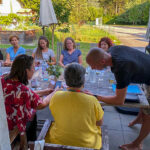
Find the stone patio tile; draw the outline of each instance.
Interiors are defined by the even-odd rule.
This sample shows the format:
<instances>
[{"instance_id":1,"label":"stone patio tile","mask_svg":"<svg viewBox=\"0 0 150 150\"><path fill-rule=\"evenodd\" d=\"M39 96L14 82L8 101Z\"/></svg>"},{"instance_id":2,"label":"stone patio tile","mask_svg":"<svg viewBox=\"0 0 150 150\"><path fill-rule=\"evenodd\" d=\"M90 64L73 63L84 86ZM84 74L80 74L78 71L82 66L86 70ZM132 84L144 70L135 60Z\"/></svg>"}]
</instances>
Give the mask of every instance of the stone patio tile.
<instances>
[{"instance_id":1,"label":"stone patio tile","mask_svg":"<svg viewBox=\"0 0 150 150\"><path fill-rule=\"evenodd\" d=\"M120 131L113 130L109 130L108 132L109 138L109 149L112 150L119 150L118 146L124 144L123 133Z\"/></svg>"},{"instance_id":2,"label":"stone patio tile","mask_svg":"<svg viewBox=\"0 0 150 150\"><path fill-rule=\"evenodd\" d=\"M121 121L120 119L122 128L124 131L134 132L138 133L140 130L141 126L142 125L138 124L132 127L128 127L129 122L130 122L136 118L136 116L135 115L131 115L123 114L120 113L120 117Z\"/></svg>"},{"instance_id":3,"label":"stone patio tile","mask_svg":"<svg viewBox=\"0 0 150 150\"><path fill-rule=\"evenodd\" d=\"M104 112L104 120L103 124L106 125L107 125L108 129L118 130L122 130L121 126L120 117L118 113L110 112Z\"/></svg>"},{"instance_id":4,"label":"stone patio tile","mask_svg":"<svg viewBox=\"0 0 150 150\"><path fill-rule=\"evenodd\" d=\"M106 111L109 112L116 112L117 114L116 108L115 110L114 106L103 106L105 113Z\"/></svg>"},{"instance_id":5,"label":"stone patio tile","mask_svg":"<svg viewBox=\"0 0 150 150\"><path fill-rule=\"evenodd\" d=\"M123 133L125 141L125 144L129 143L136 139L138 135L138 133L125 131ZM150 150L150 134L143 142L143 150Z\"/></svg>"}]
</instances>

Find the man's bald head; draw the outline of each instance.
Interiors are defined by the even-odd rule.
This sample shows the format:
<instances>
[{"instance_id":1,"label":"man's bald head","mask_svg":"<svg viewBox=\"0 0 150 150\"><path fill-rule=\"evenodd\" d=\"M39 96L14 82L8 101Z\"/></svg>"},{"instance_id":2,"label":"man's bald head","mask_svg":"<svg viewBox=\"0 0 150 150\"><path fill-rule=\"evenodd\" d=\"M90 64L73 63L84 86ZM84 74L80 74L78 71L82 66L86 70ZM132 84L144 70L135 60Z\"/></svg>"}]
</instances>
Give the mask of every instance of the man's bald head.
<instances>
[{"instance_id":1,"label":"man's bald head","mask_svg":"<svg viewBox=\"0 0 150 150\"><path fill-rule=\"evenodd\" d=\"M105 53L106 53L103 49L95 47L96 48L92 48L88 53L86 57L86 62L89 63L89 62L96 63L102 60L103 58L104 60Z\"/></svg>"}]
</instances>

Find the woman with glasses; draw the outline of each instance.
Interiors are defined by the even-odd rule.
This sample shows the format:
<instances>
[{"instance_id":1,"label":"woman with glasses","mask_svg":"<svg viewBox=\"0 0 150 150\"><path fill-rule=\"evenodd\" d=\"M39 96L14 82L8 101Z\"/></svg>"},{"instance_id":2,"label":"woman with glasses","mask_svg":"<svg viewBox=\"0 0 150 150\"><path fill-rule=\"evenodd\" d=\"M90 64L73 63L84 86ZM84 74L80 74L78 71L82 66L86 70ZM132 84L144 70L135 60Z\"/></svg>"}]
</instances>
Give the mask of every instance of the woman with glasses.
<instances>
[{"instance_id":1,"label":"woman with glasses","mask_svg":"<svg viewBox=\"0 0 150 150\"><path fill-rule=\"evenodd\" d=\"M42 109L46 107L49 103L49 99L50 100L53 93L53 89L48 89L34 92L29 88L27 86L28 82L32 77L34 73L34 64L33 60L34 60L32 56L22 55L18 55L15 59L12 64L11 70L9 74L6 76L1 78L2 86L3 90L3 94L5 101L6 112L7 116L8 126L9 130L11 131L16 128L19 130L21 142L20 145L20 150L24 149L24 145L26 145L26 125L29 120L33 117L33 114L35 114L35 110L38 109ZM43 99L39 97L44 95L49 95Z\"/></svg>"},{"instance_id":2,"label":"woman with glasses","mask_svg":"<svg viewBox=\"0 0 150 150\"><path fill-rule=\"evenodd\" d=\"M67 37L64 42L64 50L61 51L60 59L59 62L60 66L65 67L65 65L75 62L81 64L82 64L82 54L80 50L78 49L76 49L75 41L70 37Z\"/></svg>"}]
</instances>

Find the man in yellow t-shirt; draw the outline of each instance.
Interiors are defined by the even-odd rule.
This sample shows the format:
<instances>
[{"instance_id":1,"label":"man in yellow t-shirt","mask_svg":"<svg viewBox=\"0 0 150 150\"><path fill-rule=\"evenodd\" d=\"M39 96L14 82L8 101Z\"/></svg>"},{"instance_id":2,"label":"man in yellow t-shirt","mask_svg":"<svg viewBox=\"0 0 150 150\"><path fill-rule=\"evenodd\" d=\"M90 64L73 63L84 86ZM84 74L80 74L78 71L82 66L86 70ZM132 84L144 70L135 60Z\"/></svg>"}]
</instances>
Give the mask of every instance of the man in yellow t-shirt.
<instances>
[{"instance_id":1,"label":"man in yellow t-shirt","mask_svg":"<svg viewBox=\"0 0 150 150\"><path fill-rule=\"evenodd\" d=\"M102 147L101 130L100 126L102 123L104 113L100 104L96 98L94 96L83 93L82 90L84 84L84 80L85 70L82 66L76 63L75 63L68 65L65 69L64 75L65 77L66 83L68 86L68 91L59 91L55 93L51 100L49 105L50 109L55 121L52 125L47 134L46 138L46 142L51 143L66 145L76 146L81 147L86 147L90 148L99 149Z\"/></svg>"}]
</instances>

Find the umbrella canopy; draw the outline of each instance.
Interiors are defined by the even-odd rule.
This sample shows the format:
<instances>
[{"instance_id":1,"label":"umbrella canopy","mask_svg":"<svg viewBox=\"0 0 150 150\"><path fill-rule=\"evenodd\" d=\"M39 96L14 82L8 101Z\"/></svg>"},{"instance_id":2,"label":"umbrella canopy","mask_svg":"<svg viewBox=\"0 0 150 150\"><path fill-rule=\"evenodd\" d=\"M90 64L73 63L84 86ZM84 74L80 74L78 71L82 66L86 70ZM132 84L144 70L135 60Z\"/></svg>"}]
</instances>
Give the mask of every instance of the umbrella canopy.
<instances>
[{"instance_id":1,"label":"umbrella canopy","mask_svg":"<svg viewBox=\"0 0 150 150\"><path fill-rule=\"evenodd\" d=\"M148 25L146 33L146 39L149 40L150 38L150 9L149 11L149 18Z\"/></svg>"},{"instance_id":2,"label":"umbrella canopy","mask_svg":"<svg viewBox=\"0 0 150 150\"><path fill-rule=\"evenodd\" d=\"M39 19L40 25L44 26L48 26L52 24L57 24L58 22L55 14L51 0L40 0L40 18Z\"/></svg>"}]
</instances>

